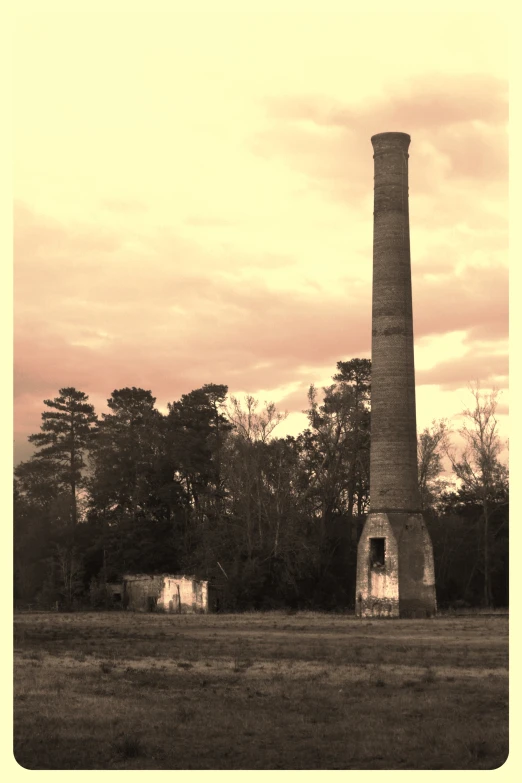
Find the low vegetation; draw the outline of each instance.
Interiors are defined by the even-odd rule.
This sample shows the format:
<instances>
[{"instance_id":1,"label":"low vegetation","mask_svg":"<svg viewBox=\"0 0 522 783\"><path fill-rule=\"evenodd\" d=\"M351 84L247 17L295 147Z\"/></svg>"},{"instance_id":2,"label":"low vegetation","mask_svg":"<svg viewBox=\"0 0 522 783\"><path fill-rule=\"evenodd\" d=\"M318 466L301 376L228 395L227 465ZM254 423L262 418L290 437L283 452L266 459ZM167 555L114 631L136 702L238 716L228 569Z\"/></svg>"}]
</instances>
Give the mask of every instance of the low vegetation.
<instances>
[{"instance_id":1,"label":"low vegetation","mask_svg":"<svg viewBox=\"0 0 522 783\"><path fill-rule=\"evenodd\" d=\"M502 765L508 755L507 616L440 617L424 621L374 621L313 613L176 616L115 613L31 613L15 615L15 757L27 769L494 769Z\"/></svg>"}]
</instances>

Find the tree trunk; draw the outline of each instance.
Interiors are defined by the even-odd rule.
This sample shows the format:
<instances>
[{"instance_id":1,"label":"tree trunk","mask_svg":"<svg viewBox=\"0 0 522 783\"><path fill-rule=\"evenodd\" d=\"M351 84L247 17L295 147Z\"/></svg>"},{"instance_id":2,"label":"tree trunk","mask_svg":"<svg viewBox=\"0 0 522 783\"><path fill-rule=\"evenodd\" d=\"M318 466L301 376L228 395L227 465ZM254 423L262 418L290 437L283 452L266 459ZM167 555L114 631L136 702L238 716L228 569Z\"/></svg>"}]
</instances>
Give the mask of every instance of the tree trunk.
<instances>
[{"instance_id":1,"label":"tree trunk","mask_svg":"<svg viewBox=\"0 0 522 783\"><path fill-rule=\"evenodd\" d=\"M485 497L483 507L484 505L484 605L489 608L492 604L491 587L491 582L489 562L489 512L487 499Z\"/></svg>"},{"instance_id":2,"label":"tree trunk","mask_svg":"<svg viewBox=\"0 0 522 783\"><path fill-rule=\"evenodd\" d=\"M70 460L71 468L71 500L72 504L71 509L71 525L73 532L76 528L77 520L77 506L76 491L75 468L76 457L75 444L74 418L71 419L71 456Z\"/></svg>"}]
</instances>

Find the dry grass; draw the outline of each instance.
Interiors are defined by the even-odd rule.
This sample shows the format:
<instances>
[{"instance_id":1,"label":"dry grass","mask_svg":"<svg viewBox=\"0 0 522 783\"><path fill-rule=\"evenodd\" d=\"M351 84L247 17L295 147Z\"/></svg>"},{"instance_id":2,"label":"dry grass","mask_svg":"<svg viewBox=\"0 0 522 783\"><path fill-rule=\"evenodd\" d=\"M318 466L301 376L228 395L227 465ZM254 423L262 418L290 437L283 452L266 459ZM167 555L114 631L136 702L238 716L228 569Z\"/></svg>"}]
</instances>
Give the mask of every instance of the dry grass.
<instances>
[{"instance_id":1,"label":"dry grass","mask_svg":"<svg viewBox=\"0 0 522 783\"><path fill-rule=\"evenodd\" d=\"M495 769L507 758L507 617L448 617L422 621L362 621L347 617L307 613L191 616L120 613L23 614L15 616L15 757L29 769Z\"/></svg>"}]
</instances>

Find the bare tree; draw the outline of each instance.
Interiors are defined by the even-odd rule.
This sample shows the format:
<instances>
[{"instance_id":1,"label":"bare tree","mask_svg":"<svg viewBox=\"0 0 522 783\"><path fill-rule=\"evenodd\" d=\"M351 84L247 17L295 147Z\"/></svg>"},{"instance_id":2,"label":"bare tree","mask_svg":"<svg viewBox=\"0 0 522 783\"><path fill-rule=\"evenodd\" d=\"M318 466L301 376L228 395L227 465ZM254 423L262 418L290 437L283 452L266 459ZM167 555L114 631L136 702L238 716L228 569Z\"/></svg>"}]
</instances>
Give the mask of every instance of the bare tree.
<instances>
[{"instance_id":1,"label":"bare tree","mask_svg":"<svg viewBox=\"0 0 522 783\"><path fill-rule=\"evenodd\" d=\"M444 419L438 421L433 420L430 427L426 427L419 436L417 446L418 468L418 480L422 509L425 510L434 505L435 493L445 488L446 482L439 480L444 468L442 458L448 446L448 437L449 433L447 423Z\"/></svg>"},{"instance_id":2,"label":"bare tree","mask_svg":"<svg viewBox=\"0 0 522 783\"><path fill-rule=\"evenodd\" d=\"M288 417L288 412L279 412L273 402L264 402L264 408L261 412L257 412L259 402L251 395L245 395L244 409L237 397L230 396L231 406L228 410L228 418L234 425L238 434L245 439L252 442L260 441L266 443L277 426Z\"/></svg>"},{"instance_id":3,"label":"bare tree","mask_svg":"<svg viewBox=\"0 0 522 783\"><path fill-rule=\"evenodd\" d=\"M464 424L458 431L464 442L460 455L455 448L448 444L446 450L454 472L464 488L476 495L482 505L483 539L482 553L484 577L484 591L483 598L485 606L491 606L492 600L490 570L489 537L489 524L491 504L495 491L501 483L505 482L507 471L498 458L504 446L499 436L496 415L499 391L495 389L488 393L482 391L477 383L469 387L474 401L474 406L463 410Z\"/></svg>"},{"instance_id":4,"label":"bare tree","mask_svg":"<svg viewBox=\"0 0 522 783\"><path fill-rule=\"evenodd\" d=\"M62 546L58 546L56 550L56 555L58 563L61 587L60 591L68 608L72 607L74 597L82 587L82 581L83 567L81 559L76 549Z\"/></svg>"},{"instance_id":5,"label":"bare tree","mask_svg":"<svg viewBox=\"0 0 522 783\"><path fill-rule=\"evenodd\" d=\"M266 468L267 450L271 435L279 424L287 418L288 412L279 412L273 402L265 402L262 410L258 412L259 402L251 395L246 395L243 402L231 395L227 413L229 421L234 425L235 435L228 444L229 474L229 482L244 521L248 552L250 558L255 548L256 526L258 544L263 547L266 534L272 520L267 504L268 497ZM276 552L278 547L279 517L275 518L276 527L274 548Z\"/></svg>"}]
</instances>

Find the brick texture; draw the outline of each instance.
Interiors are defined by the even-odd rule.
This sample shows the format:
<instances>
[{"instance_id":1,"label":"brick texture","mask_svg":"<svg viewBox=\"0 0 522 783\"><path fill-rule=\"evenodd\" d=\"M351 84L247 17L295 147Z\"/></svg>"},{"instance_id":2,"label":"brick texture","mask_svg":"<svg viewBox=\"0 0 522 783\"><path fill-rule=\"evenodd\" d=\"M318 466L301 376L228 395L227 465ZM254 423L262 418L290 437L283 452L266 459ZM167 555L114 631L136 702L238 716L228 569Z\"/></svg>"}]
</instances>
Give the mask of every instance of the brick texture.
<instances>
[{"instance_id":1,"label":"brick texture","mask_svg":"<svg viewBox=\"0 0 522 783\"><path fill-rule=\"evenodd\" d=\"M436 612L435 578L431 539L421 514L407 514L401 513L389 514L379 512L368 515L358 546L356 593L356 610L359 615L365 617L430 617ZM372 567L370 555L370 539L375 538L385 538L385 561L383 567Z\"/></svg>"},{"instance_id":2,"label":"brick texture","mask_svg":"<svg viewBox=\"0 0 522 783\"><path fill-rule=\"evenodd\" d=\"M374 152L374 235L373 258L372 335L372 407L370 473L370 499L372 511L397 512L402 511L413 512L421 510L417 474L415 385L408 196L408 151L410 136L402 133L384 133L372 137Z\"/></svg>"},{"instance_id":3,"label":"brick texture","mask_svg":"<svg viewBox=\"0 0 522 783\"><path fill-rule=\"evenodd\" d=\"M371 429L370 472L370 510L358 546L356 589L356 611L361 617L426 617L436 613L436 602L432 544L420 510L418 483L414 356L408 194L408 167L410 136L404 133L381 133L371 138L374 151L374 234L373 257ZM385 539L385 556L383 565L372 563L371 538Z\"/></svg>"}]
</instances>

